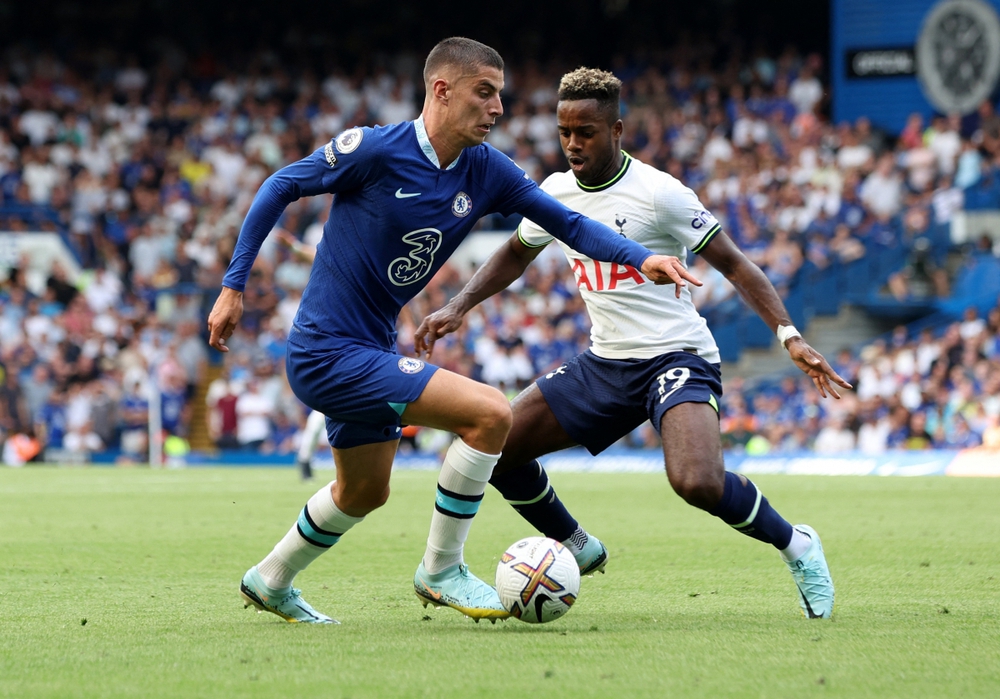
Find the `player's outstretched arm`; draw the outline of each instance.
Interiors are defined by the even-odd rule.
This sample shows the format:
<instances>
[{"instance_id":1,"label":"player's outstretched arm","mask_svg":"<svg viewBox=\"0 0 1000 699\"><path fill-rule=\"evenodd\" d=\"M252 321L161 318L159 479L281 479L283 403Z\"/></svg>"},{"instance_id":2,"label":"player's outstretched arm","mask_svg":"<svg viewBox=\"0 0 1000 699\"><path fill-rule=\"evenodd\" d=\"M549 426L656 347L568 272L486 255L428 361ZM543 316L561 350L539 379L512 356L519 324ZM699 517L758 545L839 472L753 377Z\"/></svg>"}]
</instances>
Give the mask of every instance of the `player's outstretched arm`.
<instances>
[{"instance_id":1,"label":"player's outstretched arm","mask_svg":"<svg viewBox=\"0 0 1000 699\"><path fill-rule=\"evenodd\" d=\"M521 213L553 236L561 240L575 250L593 259L631 265L656 284L677 284L676 297L680 297L682 288L689 282L697 286L703 285L697 278L690 274L677 257L655 254L643 246L619 234L603 224L570 209L543 190L540 195Z\"/></svg>"},{"instance_id":2,"label":"player's outstretched arm","mask_svg":"<svg viewBox=\"0 0 1000 699\"><path fill-rule=\"evenodd\" d=\"M731 282L744 300L776 333L780 327L792 329L792 322L784 305L773 286L759 267L748 259L725 233L720 231L700 253L705 259ZM853 387L835 372L824 357L805 342L797 332L792 336L781 339L795 365L810 377L823 397L829 395L839 399L840 395L834 385L849 389Z\"/></svg>"},{"instance_id":3,"label":"player's outstretched arm","mask_svg":"<svg viewBox=\"0 0 1000 699\"><path fill-rule=\"evenodd\" d=\"M519 278L544 247L530 247L522 243L516 231L508 240L496 249L476 272L464 288L441 309L425 318L415 332L414 345L417 357L424 353L430 359L435 341L461 327L465 315L473 308L484 300L508 287L513 281Z\"/></svg>"}]
</instances>

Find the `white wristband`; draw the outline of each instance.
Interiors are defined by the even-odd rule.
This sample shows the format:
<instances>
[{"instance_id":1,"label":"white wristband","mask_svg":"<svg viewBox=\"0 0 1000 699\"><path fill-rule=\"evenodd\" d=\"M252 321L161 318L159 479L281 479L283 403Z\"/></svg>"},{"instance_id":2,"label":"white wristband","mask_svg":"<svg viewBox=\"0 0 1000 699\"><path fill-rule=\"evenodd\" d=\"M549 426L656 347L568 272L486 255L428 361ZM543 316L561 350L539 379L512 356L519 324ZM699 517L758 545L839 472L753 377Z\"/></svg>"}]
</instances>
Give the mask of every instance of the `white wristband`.
<instances>
[{"instance_id":1,"label":"white wristband","mask_svg":"<svg viewBox=\"0 0 1000 699\"><path fill-rule=\"evenodd\" d=\"M801 333L793 326L778 325L776 329L776 335L782 347L783 348L787 349L786 344L788 340L794 337L801 337Z\"/></svg>"}]
</instances>

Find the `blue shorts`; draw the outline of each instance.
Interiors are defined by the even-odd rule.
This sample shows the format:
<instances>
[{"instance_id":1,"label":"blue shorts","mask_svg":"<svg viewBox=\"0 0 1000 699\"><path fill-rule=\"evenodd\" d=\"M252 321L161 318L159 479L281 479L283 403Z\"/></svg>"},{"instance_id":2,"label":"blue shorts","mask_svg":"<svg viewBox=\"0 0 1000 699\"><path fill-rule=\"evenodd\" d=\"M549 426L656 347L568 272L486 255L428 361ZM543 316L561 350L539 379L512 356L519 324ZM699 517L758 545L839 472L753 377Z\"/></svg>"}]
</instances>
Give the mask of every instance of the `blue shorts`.
<instances>
[{"instance_id":1,"label":"blue shorts","mask_svg":"<svg viewBox=\"0 0 1000 699\"><path fill-rule=\"evenodd\" d=\"M307 406L327 416L327 435L332 446L341 449L398 439L401 432L401 415L407 405L419 397L437 368L418 359L401 356L390 351L355 345L329 350L307 349L290 340L287 345L286 366L288 381L295 395Z\"/></svg>"},{"instance_id":2,"label":"blue shorts","mask_svg":"<svg viewBox=\"0 0 1000 699\"><path fill-rule=\"evenodd\" d=\"M663 413L681 403L710 403L718 412L718 400L722 393L720 365L708 362L693 353L681 351L670 352L655 358L617 360L600 358L588 350L536 381L551 410L568 435L595 455L606 449L648 419L659 434Z\"/></svg>"}]
</instances>

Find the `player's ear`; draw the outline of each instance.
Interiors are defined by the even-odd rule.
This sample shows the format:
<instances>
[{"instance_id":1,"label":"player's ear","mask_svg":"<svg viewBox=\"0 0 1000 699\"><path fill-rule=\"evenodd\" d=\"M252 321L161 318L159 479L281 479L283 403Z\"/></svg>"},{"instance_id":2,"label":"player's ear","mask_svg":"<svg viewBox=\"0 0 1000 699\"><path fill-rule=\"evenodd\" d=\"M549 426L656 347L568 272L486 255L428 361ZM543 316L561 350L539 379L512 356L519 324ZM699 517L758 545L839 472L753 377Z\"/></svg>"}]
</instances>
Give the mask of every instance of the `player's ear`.
<instances>
[{"instance_id":1,"label":"player's ear","mask_svg":"<svg viewBox=\"0 0 1000 699\"><path fill-rule=\"evenodd\" d=\"M432 93L435 99L446 103L450 95L451 87L450 83L446 78L438 77L432 82Z\"/></svg>"},{"instance_id":2,"label":"player's ear","mask_svg":"<svg viewBox=\"0 0 1000 699\"><path fill-rule=\"evenodd\" d=\"M623 121L618 118L612 126L612 134L614 139L620 139L622 135L623 131Z\"/></svg>"}]
</instances>

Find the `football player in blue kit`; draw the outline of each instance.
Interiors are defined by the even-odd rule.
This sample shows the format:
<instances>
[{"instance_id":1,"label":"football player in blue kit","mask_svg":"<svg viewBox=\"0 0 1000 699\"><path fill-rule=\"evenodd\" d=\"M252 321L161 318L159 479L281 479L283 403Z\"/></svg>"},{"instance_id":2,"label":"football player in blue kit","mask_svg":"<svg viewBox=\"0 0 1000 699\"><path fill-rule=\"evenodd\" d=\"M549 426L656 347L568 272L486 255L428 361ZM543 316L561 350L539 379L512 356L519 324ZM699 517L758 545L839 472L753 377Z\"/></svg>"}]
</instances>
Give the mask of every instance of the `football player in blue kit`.
<instances>
[{"instance_id":1,"label":"football player in blue kit","mask_svg":"<svg viewBox=\"0 0 1000 699\"><path fill-rule=\"evenodd\" d=\"M210 345L221 351L241 317L243 290L261 245L288 204L306 195L336 194L287 344L287 380L302 403L325 414L337 477L311 497L288 532L261 562L247 570L239 589L245 603L293 622L334 623L333 619L311 607L291 584L295 576L388 498L390 473L403 424L429 426L458 435L443 460L426 551L414 577L414 589L423 604L450 606L477 620L508 616L493 588L470 573L463 560L463 545L511 425L510 405L500 391L396 352L396 320L401 307L418 293L467 235L478 218L493 212L529 216L561 239L597 258L631 266L657 284L699 283L676 257L658 255L565 207L538 188L509 158L483 142L502 111L503 61L495 50L467 38L444 39L428 55L424 69L426 98L418 120L382 127L349 129L311 155L276 172L263 183L246 215L219 297L209 317Z\"/></svg>"},{"instance_id":2,"label":"football player in blue kit","mask_svg":"<svg viewBox=\"0 0 1000 699\"><path fill-rule=\"evenodd\" d=\"M717 405L722 392L719 351L705 321L698 313L686 288L664 289L559 241L573 268L577 284L592 321L592 347L535 382L512 401L514 422L491 482L530 524L572 550L584 574L604 569L608 555L605 546L579 526L552 489L538 457L579 444L596 455L648 419L661 435L666 473L671 486L687 502L710 513L742 533L776 547L798 587L800 609L809 618L830 618L834 604L834 587L818 534L808 525L789 525L747 477L724 470ZM822 396L840 397L836 387L851 388L801 337L769 279L737 248L691 190L669 175L635 159L621 150L620 81L608 72L582 68L565 75L560 83L556 125L571 170L553 174L540 186L562 202L596 220L615 222L625 235L657 251L686 258L688 249L702 256L729 279L749 305L772 328L793 362L811 378ZM496 250L455 298L422 322L415 334L415 349L430 358L435 340L459 328L466 313L481 301L503 289L519 276L552 238L545 224L525 219L513 236Z\"/></svg>"}]
</instances>

